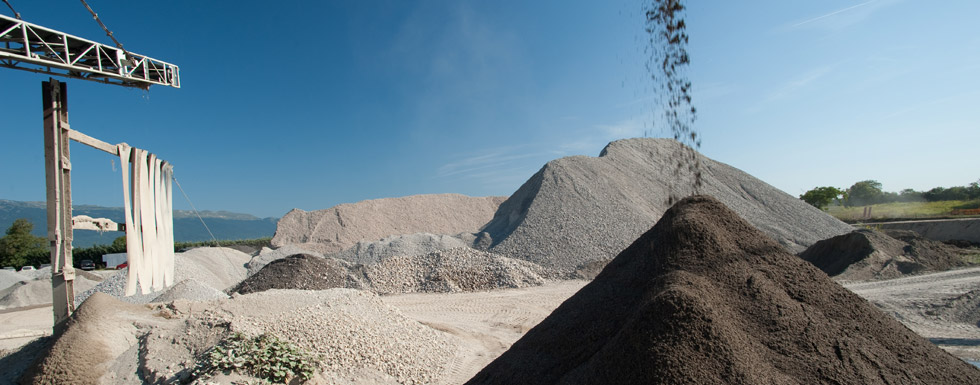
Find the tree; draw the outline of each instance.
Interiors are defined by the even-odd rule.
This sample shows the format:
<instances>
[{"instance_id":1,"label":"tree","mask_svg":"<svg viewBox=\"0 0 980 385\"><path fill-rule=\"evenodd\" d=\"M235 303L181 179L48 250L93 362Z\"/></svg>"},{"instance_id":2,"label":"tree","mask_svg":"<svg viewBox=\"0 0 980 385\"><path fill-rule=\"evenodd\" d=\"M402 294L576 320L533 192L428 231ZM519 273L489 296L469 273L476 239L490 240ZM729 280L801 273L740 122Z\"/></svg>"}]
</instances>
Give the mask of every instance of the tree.
<instances>
[{"instance_id":1,"label":"tree","mask_svg":"<svg viewBox=\"0 0 980 385\"><path fill-rule=\"evenodd\" d=\"M908 188L900 191L899 194L899 201L904 202L914 202L923 200L923 193Z\"/></svg>"},{"instance_id":2,"label":"tree","mask_svg":"<svg viewBox=\"0 0 980 385\"><path fill-rule=\"evenodd\" d=\"M848 205L853 206L863 206L878 203L882 196L882 187L881 183L874 180L865 180L854 184L847 190L848 200Z\"/></svg>"},{"instance_id":3,"label":"tree","mask_svg":"<svg viewBox=\"0 0 980 385\"><path fill-rule=\"evenodd\" d=\"M46 246L47 239L30 234L33 229L33 224L26 219L21 218L16 220L6 231L6 235L0 238L0 265L7 266L21 267L37 259L38 256L42 256L49 252Z\"/></svg>"},{"instance_id":4,"label":"tree","mask_svg":"<svg viewBox=\"0 0 980 385\"><path fill-rule=\"evenodd\" d=\"M834 187L817 187L810 190L801 195L800 198L809 204L819 209L823 210L832 202L836 200L839 204L844 193L844 191Z\"/></svg>"},{"instance_id":5,"label":"tree","mask_svg":"<svg viewBox=\"0 0 980 385\"><path fill-rule=\"evenodd\" d=\"M980 181L970 183L968 187L967 186L967 190L969 197L969 199L980 199Z\"/></svg>"}]
</instances>

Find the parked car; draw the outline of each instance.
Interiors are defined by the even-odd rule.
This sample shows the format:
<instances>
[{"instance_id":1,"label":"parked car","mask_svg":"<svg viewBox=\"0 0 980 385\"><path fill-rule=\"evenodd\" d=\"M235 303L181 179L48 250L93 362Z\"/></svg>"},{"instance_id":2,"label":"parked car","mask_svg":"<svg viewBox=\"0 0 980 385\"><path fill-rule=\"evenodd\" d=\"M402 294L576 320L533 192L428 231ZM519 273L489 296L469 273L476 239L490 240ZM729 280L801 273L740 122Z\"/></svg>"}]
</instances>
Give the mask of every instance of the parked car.
<instances>
[{"instance_id":1,"label":"parked car","mask_svg":"<svg viewBox=\"0 0 980 385\"><path fill-rule=\"evenodd\" d=\"M2 268L4 269L2 270L12 271L16 271L16 268L15 268L11 266L7 266Z\"/></svg>"},{"instance_id":2,"label":"parked car","mask_svg":"<svg viewBox=\"0 0 980 385\"><path fill-rule=\"evenodd\" d=\"M30 265L25 265L19 270L22 271L32 271L36 270L34 266Z\"/></svg>"},{"instance_id":3,"label":"parked car","mask_svg":"<svg viewBox=\"0 0 980 385\"><path fill-rule=\"evenodd\" d=\"M90 270L94 270L96 267L95 263L91 260L85 259L87 260L82 260L80 263L80 268L87 271Z\"/></svg>"}]
</instances>

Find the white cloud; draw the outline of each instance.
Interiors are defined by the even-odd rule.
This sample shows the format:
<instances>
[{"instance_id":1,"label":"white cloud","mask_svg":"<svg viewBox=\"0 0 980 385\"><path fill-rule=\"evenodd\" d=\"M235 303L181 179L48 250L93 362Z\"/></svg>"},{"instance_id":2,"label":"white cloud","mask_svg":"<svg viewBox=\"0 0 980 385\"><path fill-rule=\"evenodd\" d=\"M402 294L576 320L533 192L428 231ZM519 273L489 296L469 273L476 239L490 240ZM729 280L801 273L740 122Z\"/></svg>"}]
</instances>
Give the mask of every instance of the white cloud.
<instances>
[{"instance_id":1,"label":"white cloud","mask_svg":"<svg viewBox=\"0 0 980 385\"><path fill-rule=\"evenodd\" d=\"M856 24L865 20L877 11L883 9L902 0L870 0L838 9L794 23L788 26L788 29L811 28L817 28L838 29L850 26Z\"/></svg>"}]
</instances>

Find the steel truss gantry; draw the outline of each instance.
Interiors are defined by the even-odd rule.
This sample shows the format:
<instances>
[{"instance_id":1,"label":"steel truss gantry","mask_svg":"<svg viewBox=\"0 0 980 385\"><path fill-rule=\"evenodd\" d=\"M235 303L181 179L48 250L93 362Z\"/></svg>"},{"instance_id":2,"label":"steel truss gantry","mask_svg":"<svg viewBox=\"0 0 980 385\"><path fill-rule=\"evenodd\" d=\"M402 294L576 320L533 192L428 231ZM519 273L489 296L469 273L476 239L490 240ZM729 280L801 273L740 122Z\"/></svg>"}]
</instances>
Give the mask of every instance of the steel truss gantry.
<instances>
[{"instance_id":1,"label":"steel truss gantry","mask_svg":"<svg viewBox=\"0 0 980 385\"><path fill-rule=\"evenodd\" d=\"M148 89L152 85L163 85L180 89L179 66L85 39L2 15L0 15L0 67L10 68L144 89Z\"/></svg>"}]
</instances>

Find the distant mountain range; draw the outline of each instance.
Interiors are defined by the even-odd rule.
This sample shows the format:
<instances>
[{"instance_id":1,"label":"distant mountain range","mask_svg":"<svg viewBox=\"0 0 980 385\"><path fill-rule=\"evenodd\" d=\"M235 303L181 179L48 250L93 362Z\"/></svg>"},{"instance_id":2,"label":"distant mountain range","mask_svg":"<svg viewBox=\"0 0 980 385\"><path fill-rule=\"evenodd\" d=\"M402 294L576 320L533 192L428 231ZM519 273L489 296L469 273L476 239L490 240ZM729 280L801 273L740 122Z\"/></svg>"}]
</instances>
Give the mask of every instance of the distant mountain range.
<instances>
[{"instance_id":1,"label":"distant mountain range","mask_svg":"<svg viewBox=\"0 0 980 385\"><path fill-rule=\"evenodd\" d=\"M274 236L278 218L259 218L252 215L222 211L200 211L201 216L216 238L220 240L252 239ZM25 218L34 224L33 234L43 237L47 237L46 202L30 202L6 200L0 199L0 232L5 232L16 219ZM206 241L212 239L201 221L193 211L181 210L174 210L174 233L176 242L185 242ZM125 235L121 232L101 232L85 230L75 230L73 247L87 247L97 244L111 244L115 238ZM95 218L107 218L119 223L124 223L124 210L120 207L108 207L89 205L74 205L73 216L85 215Z\"/></svg>"}]
</instances>

